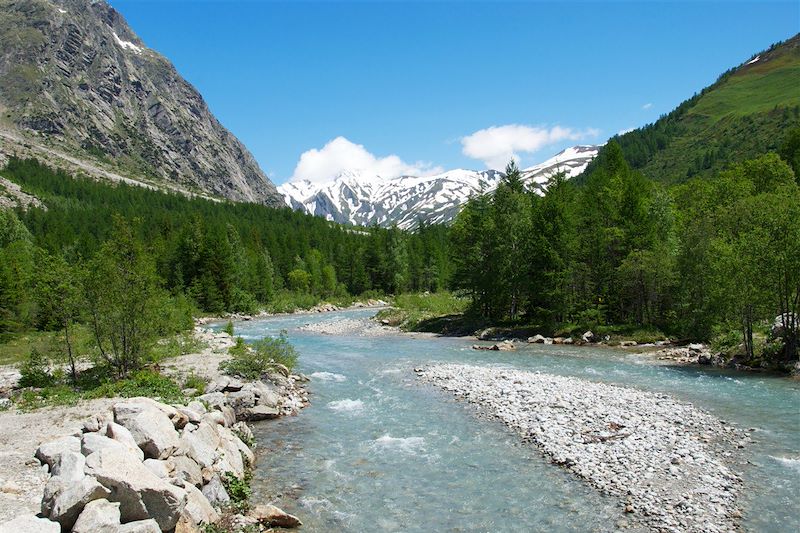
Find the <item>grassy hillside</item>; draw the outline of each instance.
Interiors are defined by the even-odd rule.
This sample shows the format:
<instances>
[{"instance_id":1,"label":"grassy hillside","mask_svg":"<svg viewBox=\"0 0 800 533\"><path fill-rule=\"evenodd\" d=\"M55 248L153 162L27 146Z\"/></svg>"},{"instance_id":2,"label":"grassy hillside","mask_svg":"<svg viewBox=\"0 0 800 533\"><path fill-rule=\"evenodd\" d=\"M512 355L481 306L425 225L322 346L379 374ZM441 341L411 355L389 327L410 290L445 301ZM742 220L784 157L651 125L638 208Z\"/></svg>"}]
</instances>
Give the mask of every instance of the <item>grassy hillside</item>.
<instances>
[{"instance_id":1,"label":"grassy hillside","mask_svg":"<svg viewBox=\"0 0 800 533\"><path fill-rule=\"evenodd\" d=\"M790 39L754 56L747 62L726 72L712 85L680 104L677 108L654 123L615 138L632 167L640 170L649 178L668 183L679 183L696 176L708 176L731 164L777 149L787 130L800 124L800 33ZM597 163L589 166L580 181L584 180L597 167Z\"/></svg>"}]
</instances>

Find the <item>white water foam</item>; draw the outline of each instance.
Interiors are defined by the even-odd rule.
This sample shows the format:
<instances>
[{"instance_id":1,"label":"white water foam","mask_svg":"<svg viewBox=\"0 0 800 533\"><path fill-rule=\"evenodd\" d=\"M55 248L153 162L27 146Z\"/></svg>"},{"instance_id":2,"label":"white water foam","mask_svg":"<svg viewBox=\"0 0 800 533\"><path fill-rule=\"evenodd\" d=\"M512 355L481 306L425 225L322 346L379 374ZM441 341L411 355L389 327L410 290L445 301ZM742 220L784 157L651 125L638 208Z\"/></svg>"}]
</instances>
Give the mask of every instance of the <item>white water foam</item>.
<instances>
[{"instance_id":1,"label":"white water foam","mask_svg":"<svg viewBox=\"0 0 800 533\"><path fill-rule=\"evenodd\" d=\"M387 434L375 440L374 445L382 449L389 449L405 453L415 454L418 451L424 447L424 437L412 437L402 438L392 437Z\"/></svg>"},{"instance_id":2,"label":"white water foam","mask_svg":"<svg viewBox=\"0 0 800 533\"><path fill-rule=\"evenodd\" d=\"M329 408L335 411L355 413L363 411L364 405L361 400L344 399L342 400L332 401L327 404Z\"/></svg>"},{"instance_id":3,"label":"white water foam","mask_svg":"<svg viewBox=\"0 0 800 533\"><path fill-rule=\"evenodd\" d=\"M779 457L773 456L769 456L773 459L782 464L788 468L792 469L800 473L800 458Z\"/></svg>"},{"instance_id":4,"label":"white water foam","mask_svg":"<svg viewBox=\"0 0 800 533\"><path fill-rule=\"evenodd\" d=\"M323 381L343 382L347 379L344 375L328 372L315 372L309 375L311 376L309 377Z\"/></svg>"}]
</instances>

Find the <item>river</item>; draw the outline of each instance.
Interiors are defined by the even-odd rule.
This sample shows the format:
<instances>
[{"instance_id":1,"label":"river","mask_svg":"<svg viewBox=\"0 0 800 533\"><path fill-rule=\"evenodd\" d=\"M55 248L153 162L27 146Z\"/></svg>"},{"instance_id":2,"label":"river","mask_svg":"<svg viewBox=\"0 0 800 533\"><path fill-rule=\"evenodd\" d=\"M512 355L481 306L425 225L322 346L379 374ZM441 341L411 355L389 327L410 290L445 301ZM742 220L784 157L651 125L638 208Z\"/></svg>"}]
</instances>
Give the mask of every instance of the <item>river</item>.
<instances>
[{"instance_id":1,"label":"river","mask_svg":"<svg viewBox=\"0 0 800 533\"><path fill-rule=\"evenodd\" d=\"M298 416L254 425L259 451L254 480L254 502L271 502L300 517L309 531L612 531L625 519L617 500L603 495L542 457L534 445L524 443L501 423L476 416L475 408L456 401L450 395L417 382L412 369L434 361L513 367L663 392L693 404L743 428L754 428L752 444L742 451L745 463L733 466L742 473L745 485L741 502L744 513L742 524L746 531L800 531L800 382L785 378L701 368L657 365L643 357L610 348L528 345L515 352L491 352L471 350L472 340L391 334L386 336L324 335L297 329L308 322L365 318L375 313L373 309L314 315L289 315L235 324L237 334L250 341L285 330L300 354L297 370L310 376L311 405Z\"/></svg>"}]
</instances>

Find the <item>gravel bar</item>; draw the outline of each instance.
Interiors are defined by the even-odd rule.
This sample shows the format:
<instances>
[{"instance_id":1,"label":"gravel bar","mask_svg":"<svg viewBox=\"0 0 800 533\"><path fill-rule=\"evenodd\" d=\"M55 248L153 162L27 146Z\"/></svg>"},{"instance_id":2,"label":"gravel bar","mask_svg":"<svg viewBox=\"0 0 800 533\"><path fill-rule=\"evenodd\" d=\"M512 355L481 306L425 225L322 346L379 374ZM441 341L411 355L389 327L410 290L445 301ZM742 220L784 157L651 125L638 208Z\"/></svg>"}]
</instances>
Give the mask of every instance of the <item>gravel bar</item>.
<instances>
[{"instance_id":1,"label":"gravel bar","mask_svg":"<svg viewBox=\"0 0 800 533\"><path fill-rule=\"evenodd\" d=\"M451 392L458 398L480 406L482 411L501 420L525 439L534 442L551 461L563 466L604 493L620 498L620 506L633 521L659 532L714 532L737 531L741 513L736 504L737 495L742 489L742 480L725 465L725 458L732 458L734 448L743 446L749 438L740 430L689 404L680 402L667 395L569 377L502 368L452 364L441 364L414 369L421 380Z\"/></svg>"}]
</instances>

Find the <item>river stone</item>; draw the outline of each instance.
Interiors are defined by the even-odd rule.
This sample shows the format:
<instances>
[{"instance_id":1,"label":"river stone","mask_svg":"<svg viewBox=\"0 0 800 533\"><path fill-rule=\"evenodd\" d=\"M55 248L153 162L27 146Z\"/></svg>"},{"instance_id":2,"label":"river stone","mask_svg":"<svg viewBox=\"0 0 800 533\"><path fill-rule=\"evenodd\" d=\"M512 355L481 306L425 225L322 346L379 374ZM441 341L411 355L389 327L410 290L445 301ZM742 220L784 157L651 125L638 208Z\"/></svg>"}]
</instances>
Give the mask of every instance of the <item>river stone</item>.
<instances>
[{"instance_id":1,"label":"river stone","mask_svg":"<svg viewBox=\"0 0 800 533\"><path fill-rule=\"evenodd\" d=\"M73 528L71 533L117 533L120 525L120 503L113 503L104 499L100 499L91 502L84 508Z\"/></svg>"},{"instance_id":2,"label":"river stone","mask_svg":"<svg viewBox=\"0 0 800 533\"><path fill-rule=\"evenodd\" d=\"M257 397L257 405L264 405L270 407L279 407L282 401L281 396L276 392L274 388L261 381L256 381L251 384Z\"/></svg>"},{"instance_id":3,"label":"river stone","mask_svg":"<svg viewBox=\"0 0 800 533\"><path fill-rule=\"evenodd\" d=\"M85 476L77 480L72 480L54 476L49 479L45 487L41 504L41 513L59 524L67 531L73 526L86 505L92 501L108 497L111 493L94 478Z\"/></svg>"},{"instance_id":4,"label":"river stone","mask_svg":"<svg viewBox=\"0 0 800 533\"><path fill-rule=\"evenodd\" d=\"M175 415L171 416L171 421L175 429L179 430L184 428L190 421L188 415L184 413L181 409L178 409Z\"/></svg>"},{"instance_id":5,"label":"river stone","mask_svg":"<svg viewBox=\"0 0 800 533\"><path fill-rule=\"evenodd\" d=\"M118 533L161 533L161 530L155 520L151 519L136 521L120 525L118 529Z\"/></svg>"},{"instance_id":6,"label":"river stone","mask_svg":"<svg viewBox=\"0 0 800 533\"><path fill-rule=\"evenodd\" d=\"M273 505L258 505L250 512L250 516L256 518L263 526L270 527L295 528L301 526L302 522L296 517L283 511L279 508Z\"/></svg>"},{"instance_id":7,"label":"river stone","mask_svg":"<svg viewBox=\"0 0 800 533\"><path fill-rule=\"evenodd\" d=\"M280 412L279 408L262 405L257 405L251 409L246 410L243 416L245 420L252 421L257 421L277 418L280 416Z\"/></svg>"},{"instance_id":8,"label":"river stone","mask_svg":"<svg viewBox=\"0 0 800 533\"><path fill-rule=\"evenodd\" d=\"M60 454L56 459L52 467L52 476L57 476L66 481L80 481L84 476L85 457L80 453L71 451Z\"/></svg>"},{"instance_id":9,"label":"river stone","mask_svg":"<svg viewBox=\"0 0 800 533\"><path fill-rule=\"evenodd\" d=\"M150 403L137 400L115 404L113 408L115 421L129 430L138 446L143 450L145 457L159 459L165 458L172 454L178 447L179 441L179 436L170 417L176 415L177 411L170 407L170 411L154 406L155 402Z\"/></svg>"},{"instance_id":10,"label":"river stone","mask_svg":"<svg viewBox=\"0 0 800 533\"><path fill-rule=\"evenodd\" d=\"M75 436L67 436L42 443L35 453L35 457L43 464L47 464L51 469L57 457L62 453L70 451L80 453L81 449L81 440Z\"/></svg>"},{"instance_id":11,"label":"river stone","mask_svg":"<svg viewBox=\"0 0 800 533\"><path fill-rule=\"evenodd\" d=\"M61 533L61 526L56 522L51 521L45 518L41 518L33 515L22 515L4 523L0 524L0 533Z\"/></svg>"},{"instance_id":12,"label":"river stone","mask_svg":"<svg viewBox=\"0 0 800 533\"><path fill-rule=\"evenodd\" d=\"M200 486L203 481L201 468L197 462L189 457L185 456L175 456L170 459L174 466L173 475L179 479L183 480L196 486Z\"/></svg>"},{"instance_id":13,"label":"river stone","mask_svg":"<svg viewBox=\"0 0 800 533\"><path fill-rule=\"evenodd\" d=\"M122 425L110 421L106 427L106 436L125 445L130 450L142 460L144 459L144 452L139 447L130 431Z\"/></svg>"},{"instance_id":14,"label":"river stone","mask_svg":"<svg viewBox=\"0 0 800 533\"><path fill-rule=\"evenodd\" d=\"M237 415L247 409L256 405L256 397L255 392L251 389L245 389L237 392L232 392L227 395L229 404L233 408Z\"/></svg>"},{"instance_id":15,"label":"river stone","mask_svg":"<svg viewBox=\"0 0 800 533\"><path fill-rule=\"evenodd\" d=\"M120 510L124 522L153 518L157 521L162 530L168 531L173 529L186 504L187 495L183 489L174 486L159 478L131 454L117 449L107 448L91 454L86 460L87 474L95 476L99 482L112 491L111 500L121 502Z\"/></svg>"},{"instance_id":16,"label":"river stone","mask_svg":"<svg viewBox=\"0 0 800 533\"><path fill-rule=\"evenodd\" d=\"M220 446L221 443L219 434L217 430L217 424L205 420L199 424L195 431L191 432L185 431L181 438L181 443L186 449L186 455L195 461L201 468L212 467L217 457L216 449Z\"/></svg>"},{"instance_id":17,"label":"river stone","mask_svg":"<svg viewBox=\"0 0 800 533\"><path fill-rule=\"evenodd\" d=\"M536 335L528 338L527 342L530 343L544 344L546 339L545 337L539 334Z\"/></svg>"},{"instance_id":18,"label":"river stone","mask_svg":"<svg viewBox=\"0 0 800 533\"><path fill-rule=\"evenodd\" d=\"M202 487L202 493L213 506L220 507L230 503L230 498L219 475L214 475L206 485Z\"/></svg>"}]
</instances>

